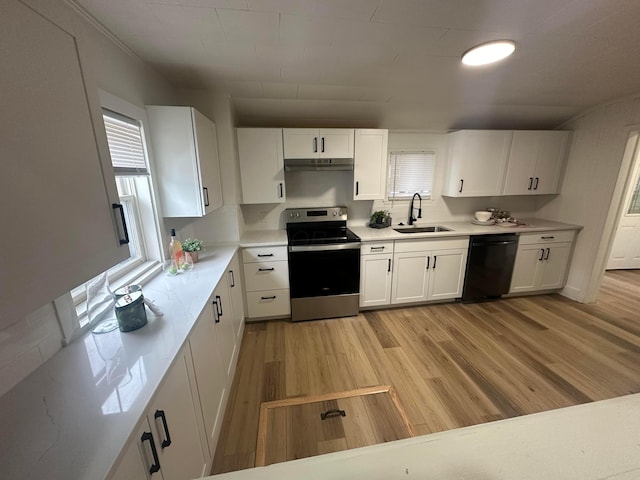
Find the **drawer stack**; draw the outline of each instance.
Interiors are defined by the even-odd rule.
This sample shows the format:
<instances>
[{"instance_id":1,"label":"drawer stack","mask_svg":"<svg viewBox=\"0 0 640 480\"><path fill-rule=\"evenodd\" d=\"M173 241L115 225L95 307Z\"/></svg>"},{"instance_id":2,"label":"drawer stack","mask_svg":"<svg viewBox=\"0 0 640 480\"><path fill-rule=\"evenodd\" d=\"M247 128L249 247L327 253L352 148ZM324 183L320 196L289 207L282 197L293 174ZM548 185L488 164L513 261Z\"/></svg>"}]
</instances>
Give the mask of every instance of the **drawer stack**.
<instances>
[{"instance_id":1,"label":"drawer stack","mask_svg":"<svg viewBox=\"0 0 640 480\"><path fill-rule=\"evenodd\" d=\"M277 246L275 247L263 247L245 248L243 252L244 276L245 281L248 317L252 320L276 317L285 317L290 315L290 300L287 246Z\"/></svg>"}]
</instances>

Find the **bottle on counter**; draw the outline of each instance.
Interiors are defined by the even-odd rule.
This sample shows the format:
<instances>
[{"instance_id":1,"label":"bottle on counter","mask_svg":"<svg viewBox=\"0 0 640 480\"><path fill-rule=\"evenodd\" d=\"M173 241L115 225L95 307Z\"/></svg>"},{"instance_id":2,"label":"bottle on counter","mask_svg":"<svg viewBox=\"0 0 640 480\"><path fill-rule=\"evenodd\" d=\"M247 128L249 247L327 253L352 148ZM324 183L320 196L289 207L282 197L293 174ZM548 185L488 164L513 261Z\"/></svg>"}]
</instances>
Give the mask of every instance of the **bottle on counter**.
<instances>
[{"instance_id":1,"label":"bottle on counter","mask_svg":"<svg viewBox=\"0 0 640 480\"><path fill-rule=\"evenodd\" d=\"M169 253L171 261L171 269L175 268L177 272L183 268L184 260L184 254L181 242L176 238L176 234L175 229L171 229L171 238L169 246Z\"/></svg>"}]
</instances>

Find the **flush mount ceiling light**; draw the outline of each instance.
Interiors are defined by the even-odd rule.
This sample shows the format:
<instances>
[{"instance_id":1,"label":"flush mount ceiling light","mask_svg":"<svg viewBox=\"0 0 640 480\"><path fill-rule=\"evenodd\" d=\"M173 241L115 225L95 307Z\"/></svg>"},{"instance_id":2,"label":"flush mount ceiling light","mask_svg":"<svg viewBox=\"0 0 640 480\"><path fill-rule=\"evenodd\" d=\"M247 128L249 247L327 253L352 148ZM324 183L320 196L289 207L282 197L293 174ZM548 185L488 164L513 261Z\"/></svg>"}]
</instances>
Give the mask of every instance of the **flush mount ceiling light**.
<instances>
[{"instance_id":1,"label":"flush mount ceiling light","mask_svg":"<svg viewBox=\"0 0 640 480\"><path fill-rule=\"evenodd\" d=\"M471 66L476 66L494 63L507 57L513 53L515 49L515 43L510 40L497 40L478 45L465 52L462 57L462 63Z\"/></svg>"}]
</instances>

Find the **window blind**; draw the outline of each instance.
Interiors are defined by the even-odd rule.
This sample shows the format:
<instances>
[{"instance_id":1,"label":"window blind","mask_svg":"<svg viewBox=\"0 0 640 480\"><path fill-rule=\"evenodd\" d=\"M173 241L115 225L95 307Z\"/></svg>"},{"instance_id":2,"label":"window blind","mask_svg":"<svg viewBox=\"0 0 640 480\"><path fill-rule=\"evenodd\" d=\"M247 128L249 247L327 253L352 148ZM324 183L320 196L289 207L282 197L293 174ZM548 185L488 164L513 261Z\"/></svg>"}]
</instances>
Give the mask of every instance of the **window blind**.
<instances>
[{"instance_id":1,"label":"window blind","mask_svg":"<svg viewBox=\"0 0 640 480\"><path fill-rule=\"evenodd\" d=\"M432 189L435 159L435 152L415 152L411 153L401 152L390 153L390 166L389 171L388 194L388 199L400 199L412 197L414 193L418 193L424 198L430 198Z\"/></svg>"},{"instance_id":2,"label":"window blind","mask_svg":"<svg viewBox=\"0 0 640 480\"><path fill-rule=\"evenodd\" d=\"M111 159L115 175L147 175L148 171L146 162L141 129L137 121L111 111L103 109L103 116Z\"/></svg>"}]
</instances>

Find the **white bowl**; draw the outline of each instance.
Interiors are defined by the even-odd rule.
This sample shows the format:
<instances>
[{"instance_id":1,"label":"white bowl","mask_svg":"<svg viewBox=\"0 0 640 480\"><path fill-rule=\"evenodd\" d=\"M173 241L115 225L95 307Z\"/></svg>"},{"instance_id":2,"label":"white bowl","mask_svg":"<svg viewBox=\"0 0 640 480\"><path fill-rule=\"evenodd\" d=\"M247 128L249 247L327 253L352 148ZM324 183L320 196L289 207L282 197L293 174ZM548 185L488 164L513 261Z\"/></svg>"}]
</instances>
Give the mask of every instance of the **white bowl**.
<instances>
[{"instance_id":1,"label":"white bowl","mask_svg":"<svg viewBox=\"0 0 640 480\"><path fill-rule=\"evenodd\" d=\"M476 220L484 222L488 221L491 217L492 213L488 211L476 211L474 214Z\"/></svg>"}]
</instances>

